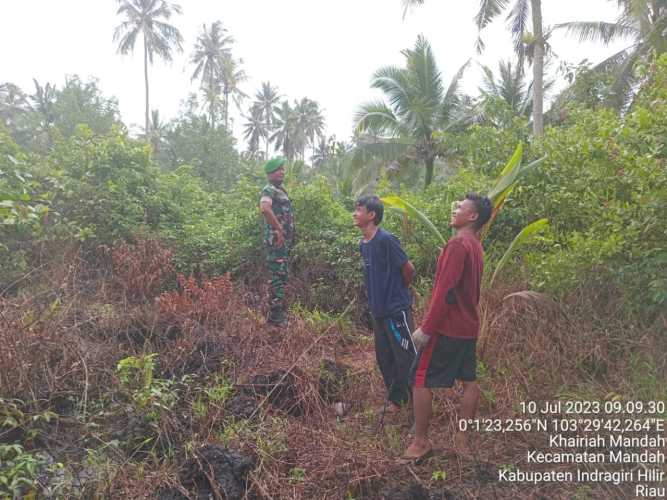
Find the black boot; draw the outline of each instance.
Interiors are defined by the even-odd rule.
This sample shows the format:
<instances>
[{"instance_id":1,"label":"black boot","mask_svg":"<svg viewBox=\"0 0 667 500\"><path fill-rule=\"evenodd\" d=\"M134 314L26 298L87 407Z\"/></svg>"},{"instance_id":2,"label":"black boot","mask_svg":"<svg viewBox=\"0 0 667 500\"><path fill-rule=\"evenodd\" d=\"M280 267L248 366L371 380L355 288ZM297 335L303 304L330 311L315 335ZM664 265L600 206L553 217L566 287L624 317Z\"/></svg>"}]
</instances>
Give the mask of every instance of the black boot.
<instances>
[{"instance_id":1,"label":"black boot","mask_svg":"<svg viewBox=\"0 0 667 500\"><path fill-rule=\"evenodd\" d=\"M287 327L287 319L285 313L284 308L282 304L273 304L270 308L268 323L280 327Z\"/></svg>"}]
</instances>

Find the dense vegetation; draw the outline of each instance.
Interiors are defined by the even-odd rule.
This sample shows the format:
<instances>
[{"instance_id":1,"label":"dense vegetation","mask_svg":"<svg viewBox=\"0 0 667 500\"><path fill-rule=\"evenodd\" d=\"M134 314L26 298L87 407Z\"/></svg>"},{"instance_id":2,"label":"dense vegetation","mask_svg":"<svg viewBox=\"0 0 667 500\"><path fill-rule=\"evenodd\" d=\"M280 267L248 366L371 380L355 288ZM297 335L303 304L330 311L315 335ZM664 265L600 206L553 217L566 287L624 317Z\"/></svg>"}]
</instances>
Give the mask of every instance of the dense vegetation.
<instances>
[{"instance_id":1,"label":"dense vegetation","mask_svg":"<svg viewBox=\"0 0 667 500\"><path fill-rule=\"evenodd\" d=\"M308 98L284 101L267 81L249 105L243 153L228 128L229 103L239 102L244 75L220 22L201 32L192 59L202 92L190 97L181 115L165 125L147 106L145 134L133 138L120 119L116 100L102 95L96 82L70 76L62 88L37 83L31 96L9 82L0 86L0 403L0 496L178 498L197 490L241 496L246 487L251 497L372 498L409 486L443 496L516 498L540 493L539 486L496 486L484 475L514 463L515 449L529 446L529 437L479 435L479 449L496 453L479 462L437 461L418 471L420 482L391 462L404 446L407 429L392 420L379 429L370 405L381 401L382 393L374 368L358 255L358 232L350 220L354 197L362 191L396 195L412 204L446 235L451 203L467 191L488 192L519 143L523 145L523 165L544 158L522 175L485 238L486 261L480 377L484 395L481 413L514 416L519 401L559 398L665 400L667 362L667 64L663 33L652 49L633 56L632 85L621 85L610 68L571 67L570 84L544 116L544 132L533 136L530 87L517 67L502 63L498 80L489 67L480 97L463 95L457 82L465 68L447 85L421 78L427 72L439 74L428 42L422 38L405 53L406 67L378 69L373 83L389 101L361 104L353 142L323 137L324 119L316 103ZM260 165L273 148L289 158L286 184L295 206L297 233L290 284L291 329L283 334L266 332L258 192L265 180ZM428 298L439 241L420 221L389 211L383 224L399 236L417 268L417 316ZM228 484L197 472L201 460L212 462L218 444L234 450L239 467ZM489 279L512 239L529 223L547 217L548 227L514 252L491 287ZM564 498L620 497L628 492L617 486L562 484L550 490ZM443 442L448 439L449 413L439 416ZM329 403L342 402L350 408L335 415ZM169 44L157 45L156 55L169 54ZM507 299L508 293L525 291L541 292Z\"/></svg>"}]
</instances>

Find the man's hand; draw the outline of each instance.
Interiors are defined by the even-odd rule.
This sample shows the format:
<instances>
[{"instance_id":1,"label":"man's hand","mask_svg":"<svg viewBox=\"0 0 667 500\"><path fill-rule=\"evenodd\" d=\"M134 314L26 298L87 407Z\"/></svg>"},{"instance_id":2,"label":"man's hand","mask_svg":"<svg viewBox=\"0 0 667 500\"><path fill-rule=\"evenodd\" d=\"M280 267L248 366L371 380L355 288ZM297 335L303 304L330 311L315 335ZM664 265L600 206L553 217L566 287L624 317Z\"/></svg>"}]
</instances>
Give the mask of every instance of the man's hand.
<instances>
[{"instance_id":1,"label":"man's hand","mask_svg":"<svg viewBox=\"0 0 667 500\"><path fill-rule=\"evenodd\" d=\"M285 242L285 238L282 230L276 231L274 229L275 238L274 242L274 246L278 248L282 248L284 246Z\"/></svg>"},{"instance_id":2,"label":"man's hand","mask_svg":"<svg viewBox=\"0 0 667 500\"><path fill-rule=\"evenodd\" d=\"M412 340L415 346L418 351L422 350L428 343L430 339L430 335L427 334L422 331L421 328L417 328L411 335Z\"/></svg>"},{"instance_id":3,"label":"man's hand","mask_svg":"<svg viewBox=\"0 0 667 500\"><path fill-rule=\"evenodd\" d=\"M407 260L401 268L403 280L406 287L410 287L413 281L415 274L415 268L411 261Z\"/></svg>"}]
</instances>

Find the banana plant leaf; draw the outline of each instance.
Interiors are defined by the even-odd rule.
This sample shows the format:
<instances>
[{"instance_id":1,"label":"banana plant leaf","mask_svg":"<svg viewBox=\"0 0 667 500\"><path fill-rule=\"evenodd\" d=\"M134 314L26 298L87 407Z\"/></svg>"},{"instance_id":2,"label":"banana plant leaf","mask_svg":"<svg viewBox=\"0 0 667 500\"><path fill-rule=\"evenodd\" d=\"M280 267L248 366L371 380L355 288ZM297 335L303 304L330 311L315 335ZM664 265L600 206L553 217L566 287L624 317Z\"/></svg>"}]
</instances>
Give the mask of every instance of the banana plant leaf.
<instances>
[{"instance_id":1,"label":"banana plant leaf","mask_svg":"<svg viewBox=\"0 0 667 500\"><path fill-rule=\"evenodd\" d=\"M490 281L489 286L492 286L496 277L500 272L508 261L512 253L518 248L524 244L533 236L547 227L549 223L548 219L544 218L533 222L525 227L519 232L505 252L497 265Z\"/></svg>"},{"instance_id":2,"label":"banana plant leaf","mask_svg":"<svg viewBox=\"0 0 667 500\"><path fill-rule=\"evenodd\" d=\"M488 192L487 196L491 201L493 205L491 217L481 233L480 238L484 239L497 215L502 208L509 195L512 191L520 177L524 175L525 173L539 164L547 157L545 156L532 162L527 165L523 166L521 162L521 158L523 153L523 145L519 142L512 156L501 172L493 188Z\"/></svg>"},{"instance_id":3,"label":"banana plant leaf","mask_svg":"<svg viewBox=\"0 0 667 500\"><path fill-rule=\"evenodd\" d=\"M519 142L513 154L499 175L495 185L488 193L487 196L493 203L495 209L502 203L511 190L521 170L521 162L523 151L523 144Z\"/></svg>"},{"instance_id":4,"label":"banana plant leaf","mask_svg":"<svg viewBox=\"0 0 667 500\"><path fill-rule=\"evenodd\" d=\"M503 170L497 181L495 186L490 190L487 196L493 203L495 211L499 210L502 205L516 184L517 180L528 171L546 159L546 155L524 166L522 166L520 162L518 163L507 171ZM507 166L511 166L509 162Z\"/></svg>"},{"instance_id":5,"label":"banana plant leaf","mask_svg":"<svg viewBox=\"0 0 667 500\"><path fill-rule=\"evenodd\" d=\"M422 221L440 241L442 245L446 244L446 241L435 225L428 219L428 217L408 202L395 195L381 197L382 202L389 208L395 209L409 217Z\"/></svg>"}]
</instances>

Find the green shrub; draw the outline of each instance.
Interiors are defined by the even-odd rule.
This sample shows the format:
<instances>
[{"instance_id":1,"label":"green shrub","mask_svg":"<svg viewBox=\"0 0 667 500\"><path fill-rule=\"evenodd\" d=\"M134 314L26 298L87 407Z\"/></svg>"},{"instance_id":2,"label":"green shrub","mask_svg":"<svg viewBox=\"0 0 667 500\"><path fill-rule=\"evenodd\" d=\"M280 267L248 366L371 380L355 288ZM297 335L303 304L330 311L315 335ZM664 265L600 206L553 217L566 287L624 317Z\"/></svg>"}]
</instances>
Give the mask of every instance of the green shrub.
<instances>
[{"instance_id":1,"label":"green shrub","mask_svg":"<svg viewBox=\"0 0 667 500\"><path fill-rule=\"evenodd\" d=\"M151 206L157 187L156 181L158 172L150 160L150 149L146 145L131 139L119 129L113 129L107 136L94 135L86 126L81 126L75 135L68 139L58 142L54 150L46 159L45 170L53 172L57 183L53 201L53 206L60 216L62 222L81 240L93 240L99 243L109 244L118 239L129 239L141 224L148 223L155 208Z\"/></svg>"},{"instance_id":2,"label":"green shrub","mask_svg":"<svg viewBox=\"0 0 667 500\"><path fill-rule=\"evenodd\" d=\"M14 282L28 270L28 262L31 248L42 233L45 221L49 213L48 200L50 196L44 189L39 180L34 177L30 167L30 159L11 138L8 132L0 124L0 260L3 264L0 268L0 290Z\"/></svg>"},{"instance_id":3,"label":"green shrub","mask_svg":"<svg viewBox=\"0 0 667 500\"><path fill-rule=\"evenodd\" d=\"M515 196L514 203L526 213L548 216L552 221L556 232L551 248L542 248L542 254L531 256L534 284L561 296L577 286L613 285L624 294L626 310L651 317L667 304L667 216L667 171L665 167L667 128L667 56L663 56L657 64L649 86L642 91L635 106L627 116L620 117L608 110L579 110L573 113L567 126L547 129L544 140L536 149L548 155L545 164L526 181L530 188L524 188Z\"/></svg>"},{"instance_id":4,"label":"green shrub","mask_svg":"<svg viewBox=\"0 0 667 500\"><path fill-rule=\"evenodd\" d=\"M24 498L24 495L35 495L36 488L35 484L35 480L40 469L44 468L48 464L48 460L40 453L34 454L25 451L23 447L18 444L8 444L0 443L0 498Z\"/></svg>"}]
</instances>

